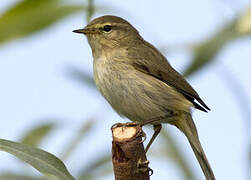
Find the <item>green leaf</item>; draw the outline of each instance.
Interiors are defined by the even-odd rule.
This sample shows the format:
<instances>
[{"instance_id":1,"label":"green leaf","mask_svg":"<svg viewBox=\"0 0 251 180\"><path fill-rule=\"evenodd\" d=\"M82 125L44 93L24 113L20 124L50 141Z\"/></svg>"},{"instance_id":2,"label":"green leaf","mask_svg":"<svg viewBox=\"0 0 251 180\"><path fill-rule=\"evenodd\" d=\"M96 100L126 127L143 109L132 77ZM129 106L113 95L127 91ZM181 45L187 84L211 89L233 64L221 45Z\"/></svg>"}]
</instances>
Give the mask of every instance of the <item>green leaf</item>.
<instances>
[{"instance_id":1,"label":"green leaf","mask_svg":"<svg viewBox=\"0 0 251 180\"><path fill-rule=\"evenodd\" d=\"M166 140L165 147L167 156L173 159L175 163L179 166L182 171L184 175L184 179L191 180L197 179L193 173L193 169L192 171L190 164L189 166L186 161L184 156L180 150L181 149L177 146L176 142L170 134L166 130L162 130L164 131L161 131L161 134L164 139L165 142Z\"/></svg>"},{"instance_id":2,"label":"green leaf","mask_svg":"<svg viewBox=\"0 0 251 180\"><path fill-rule=\"evenodd\" d=\"M238 20L237 25L237 30L240 34L247 35L251 35L251 5L243 14Z\"/></svg>"},{"instance_id":3,"label":"green leaf","mask_svg":"<svg viewBox=\"0 0 251 180\"><path fill-rule=\"evenodd\" d=\"M209 63L211 63L214 59L215 61L215 57L220 50L228 43L237 37L237 34L235 30L236 21L235 21L228 24L221 30L208 40L202 43L196 47L194 53L194 57L191 63L184 73L185 76L189 76L196 72Z\"/></svg>"},{"instance_id":4,"label":"green leaf","mask_svg":"<svg viewBox=\"0 0 251 180\"><path fill-rule=\"evenodd\" d=\"M46 124L40 125L33 128L26 133L20 142L26 144L33 146L35 146L35 147L39 145L45 136L48 135L55 126L55 124L53 123L48 123Z\"/></svg>"},{"instance_id":5,"label":"green leaf","mask_svg":"<svg viewBox=\"0 0 251 180\"><path fill-rule=\"evenodd\" d=\"M82 127L80 128L79 132L76 133L76 137L66 145L68 146L66 147L64 152L61 154L63 154L62 157L63 157L62 159L66 160L72 152L82 140L88 132L90 132L91 129L95 123L96 122L92 119L84 123Z\"/></svg>"},{"instance_id":6,"label":"green leaf","mask_svg":"<svg viewBox=\"0 0 251 180\"><path fill-rule=\"evenodd\" d=\"M45 178L41 178L30 176L16 174L10 173L2 173L4 174L0 174L0 179L3 180L45 180Z\"/></svg>"},{"instance_id":7,"label":"green leaf","mask_svg":"<svg viewBox=\"0 0 251 180\"><path fill-rule=\"evenodd\" d=\"M48 175L56 177L60 180L75 180L72 176L68 171L62 161L52 154L37 148L32 147L24 144L11 141L2 139L0 139L0 150L3 151L7 152L13 155L26 162L45 175Z\"/></svg>"},{"instance_id":8,"label":"green leaf","mask_svg":"<svg viewBox=\"0 0 251 180\"><path fill-rule=\"evenodd\" d=\"M184 73L185 76L189 76L191 75L215 60L216 55L221 51L224 46L237 39L246 36L251 35L251 7L245 12L244 13L235 19L228 23L212 37L204 42L203 42L197 46L194 50L194 57L191 63Z\"/></svg>"},{"instance_id":9,"label":"green leaf","mask_svg":"<svg viewBox=\"0 0 251 180\"><path fill-rule=\"evenodd\" d=\"M22 0L15 5L4 13L0 18L0 44L19 38L30 35L47 27L57 22L65 17L70 15L74 13L81 12L85 10L85 6L77 5L69 5L65 4L62 0Z\"/></svg>"}]
</instances>

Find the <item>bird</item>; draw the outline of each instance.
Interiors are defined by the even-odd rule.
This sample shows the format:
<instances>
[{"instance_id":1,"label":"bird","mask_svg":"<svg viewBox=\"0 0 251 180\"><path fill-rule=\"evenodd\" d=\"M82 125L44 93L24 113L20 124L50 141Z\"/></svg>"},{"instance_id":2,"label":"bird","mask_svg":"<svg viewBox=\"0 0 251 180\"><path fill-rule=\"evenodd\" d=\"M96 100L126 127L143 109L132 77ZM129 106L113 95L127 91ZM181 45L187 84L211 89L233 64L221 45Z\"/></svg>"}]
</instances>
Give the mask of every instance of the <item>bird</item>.
<instances>
[{"instance_id":1,"label":"bird","mask_svg":"<svg viewBox=\"0 0 251 180\"><path fill-rule=\"evenodd\" d=\"M109 15L105 15L92 20L87 26L82 29L75 30L72 32L85 34L92 51L93 61L93 74L96 87L117 113L126 117L133 122L153 125L154 133L146 148L147 151L161 130L162 124L170 124L176 126L187 138L207 180L214 180L215 176L201 145L196 127L192 117L191 110L194 108L206 112L210 110L192 86L186 81L184 77L173 68L164 55L160 51L147 41L139 34L138 30L127 21L121 17Z\"/></svg>"}]
</instances>

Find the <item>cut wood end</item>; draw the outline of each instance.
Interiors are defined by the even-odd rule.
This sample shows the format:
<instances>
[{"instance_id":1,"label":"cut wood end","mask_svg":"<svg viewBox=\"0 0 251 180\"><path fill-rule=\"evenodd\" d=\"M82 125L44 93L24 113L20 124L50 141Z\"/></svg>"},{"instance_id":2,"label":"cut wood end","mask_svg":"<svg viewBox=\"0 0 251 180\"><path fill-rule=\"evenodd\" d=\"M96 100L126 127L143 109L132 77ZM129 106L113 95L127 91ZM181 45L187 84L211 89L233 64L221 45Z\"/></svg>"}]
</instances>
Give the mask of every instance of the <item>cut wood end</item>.
<instances>
[{"instance_id":1,"label":"cut wood end","mask_svg":"<svg viewBox=\"0 0 251 180\"><path fill-rule=\"evenodd\" d=\"M123 127L116 127L112 129L113 137L118 141L124 141L129 139L135 136L137 132L137 128L136 126L128 127L124 126L126 127L121 126Z\"/></svg>"}]
</instances>

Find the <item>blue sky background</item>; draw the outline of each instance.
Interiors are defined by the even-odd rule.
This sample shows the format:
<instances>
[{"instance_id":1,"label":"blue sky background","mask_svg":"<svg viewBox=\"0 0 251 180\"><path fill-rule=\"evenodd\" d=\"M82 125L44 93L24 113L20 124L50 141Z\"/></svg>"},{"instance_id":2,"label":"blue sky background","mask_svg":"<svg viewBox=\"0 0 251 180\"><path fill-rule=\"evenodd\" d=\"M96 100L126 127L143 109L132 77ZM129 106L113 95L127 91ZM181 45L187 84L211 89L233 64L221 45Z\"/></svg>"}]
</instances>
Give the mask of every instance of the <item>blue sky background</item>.
<instances>
[{"instance_id":1,"label":"blue sky background","mask_svg":"<svg viewBox=\"0 0 251 180\"><path fill-rule=\"evenodd\" d=\"M70 32L86 25L85 14L79 14L66 19L46 30L38 33L30 37L13 42L0 47L0 119L1 123L0 130L0 137L6 139L17 141L24 132L35 125L48 121L56 122L61 124L60 128L49 136L41 147L57 156L65 143L69 141L86 119L95 118L99 122L93 133L89 135L66 164L69 170L73 175L78 172L80 165L87 164L91 157L97 153L110 153L111 143L110 126L114 123L123 120L110 107L97 91L87 85L81 85L70 78L67 74L68 66L75 66L92 75L92 62L91 51L85 37ZM249 121L240 108L238 99L225 81L226 72L230 72L246 94L245 99L250 102L251 96L250 70L251 62L251 37L235 41L225 47L217 56L215 61L198 73L188 79L188 80L213 111L206 113L194 111L194 119L197 126L201 142L217 178L218 179L248 179L248 142L250 138L249 131L251 127ZM212 35L225 23L232 19L251 4L251 0L233 0L229 1L223 0L219 1L213 0L168 1L132 0L123 1L113 0L97 0L94 4L103 5L113 10L95 14L95 17L106 14L118 15L126 19L137 28L143 37L157 47L171 48L165 55L178 71L182 72L191 60L192 54L187 50L182 49L179 45L195 43ZM176 180L182 179L182 175L172 162L165 159L161 160L155 156L161 153L158 148L163 140L159 139L155 143L148 157L154 170L153 180L166 178ZM199 180L203 178L200 168L184 136L175 127L166 127L173 135L187 157L192 167L196 172ZM12 170L22 166L14 158L7 154L0 152L0 170ZM0 14L10 6L15 0L1 0ZM147 130L148 136L153 132ZM247 109L251 110L249 102ZM112 178L108 175L107 180Z\"/></svg>"}]
</instances>

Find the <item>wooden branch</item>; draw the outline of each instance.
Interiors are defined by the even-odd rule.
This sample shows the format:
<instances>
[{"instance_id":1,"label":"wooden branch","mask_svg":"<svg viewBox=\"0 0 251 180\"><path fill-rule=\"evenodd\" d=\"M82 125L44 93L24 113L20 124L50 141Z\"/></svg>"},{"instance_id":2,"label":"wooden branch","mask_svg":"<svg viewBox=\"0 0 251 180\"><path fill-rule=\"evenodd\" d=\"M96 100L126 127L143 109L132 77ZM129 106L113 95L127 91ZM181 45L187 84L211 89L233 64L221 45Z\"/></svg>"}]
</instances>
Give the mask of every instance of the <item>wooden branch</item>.
<instances>
[{"instance_id":1,"label":"wooden branch","mask_svg":"<svg viewBox=\"0 0 251 180\"><path fill-rule=\"evenodd\" d=\"M144 133L139 125L117 124L112 127L113 142L112 143L112 158L115 180L149 180L150 178L149 171L152 175L152 170L148 166L149 162L147 160L142 140Z\"/></svg>"}]
</instances>

